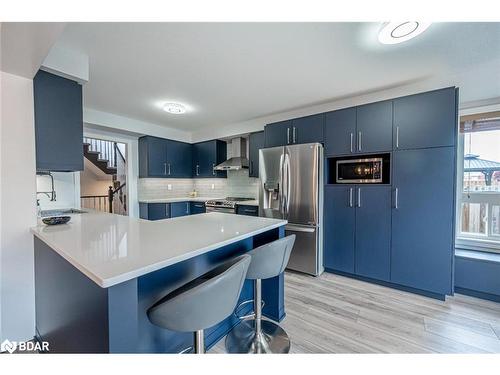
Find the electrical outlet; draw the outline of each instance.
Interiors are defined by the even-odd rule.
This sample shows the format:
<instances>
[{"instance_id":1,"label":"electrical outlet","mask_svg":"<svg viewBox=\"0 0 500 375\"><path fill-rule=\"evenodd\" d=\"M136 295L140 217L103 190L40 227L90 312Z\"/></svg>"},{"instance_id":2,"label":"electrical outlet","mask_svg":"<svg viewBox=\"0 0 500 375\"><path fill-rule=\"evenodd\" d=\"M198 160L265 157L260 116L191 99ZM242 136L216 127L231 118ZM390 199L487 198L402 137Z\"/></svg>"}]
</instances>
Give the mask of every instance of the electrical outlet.
<instances>
[{"instance_id":1,"label":"electrical outlet","mask_svg":"<svg viewBox=\"0 0 500 375\"><path fill-rule=\"evenodd\" d=\"M169 191L172 190L172 184L167 184L167 188Z\"/></svg>"},{"instance_id":2,"label":"electrical outlet","mask_svg":"<svg viewBox=\"0 0 500 375\"><path fill-rule=\"evenodd\" d=\"M214 190L215 188L215 184L211 184L211 189Z\"/></svg>"}]
</instances>

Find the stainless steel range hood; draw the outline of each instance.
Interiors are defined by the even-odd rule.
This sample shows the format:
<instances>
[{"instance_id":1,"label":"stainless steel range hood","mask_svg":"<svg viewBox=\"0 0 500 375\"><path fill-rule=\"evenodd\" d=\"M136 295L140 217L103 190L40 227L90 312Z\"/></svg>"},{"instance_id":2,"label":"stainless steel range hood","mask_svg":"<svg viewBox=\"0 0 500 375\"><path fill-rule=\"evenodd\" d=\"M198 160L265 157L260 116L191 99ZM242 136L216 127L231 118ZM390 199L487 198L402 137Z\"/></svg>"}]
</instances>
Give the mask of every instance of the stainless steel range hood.
<instances>
[{"instance_id":1,"label":"stainless steel range hood","mask_svg":"<svg viewBox=\"0 0 500 375\"><path fill-rule=\"evenodd\" d=\"M229 159L215 167L214 170L239 170L249 167L249 163L248 159L246 155L246 139L240 137L232 139L231 144L231 156Z\"/></svg>"}]
</instances>

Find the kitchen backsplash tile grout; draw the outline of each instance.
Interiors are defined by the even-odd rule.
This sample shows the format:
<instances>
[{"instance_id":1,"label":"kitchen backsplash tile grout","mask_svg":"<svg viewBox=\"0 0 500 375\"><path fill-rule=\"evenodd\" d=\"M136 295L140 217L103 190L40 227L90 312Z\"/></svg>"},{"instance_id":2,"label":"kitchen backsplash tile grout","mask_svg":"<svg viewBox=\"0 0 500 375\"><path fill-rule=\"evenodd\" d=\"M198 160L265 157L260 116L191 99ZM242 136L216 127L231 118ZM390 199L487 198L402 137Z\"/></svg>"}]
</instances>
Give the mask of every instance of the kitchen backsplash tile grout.
<instances>
[{"instance_id":1,"label":"kitchen backsplash tile grout","mask_svg":"<svg viewBox=\"0 0 500 375\"><path fill-rule=\"evenodd\" d=\"M242 197L258 198L259 179L255 178L249 177L247 168L239 171L228 171L228 179L219 178L195 179L176 179L154 178L144 178L138 180L138 200L149 199L176 198L183 197L187 197L192 190L197 190L198 196L217 197L235 196ZM171 190L168 189L170 184Z\"/></svg>"}]
</instances>

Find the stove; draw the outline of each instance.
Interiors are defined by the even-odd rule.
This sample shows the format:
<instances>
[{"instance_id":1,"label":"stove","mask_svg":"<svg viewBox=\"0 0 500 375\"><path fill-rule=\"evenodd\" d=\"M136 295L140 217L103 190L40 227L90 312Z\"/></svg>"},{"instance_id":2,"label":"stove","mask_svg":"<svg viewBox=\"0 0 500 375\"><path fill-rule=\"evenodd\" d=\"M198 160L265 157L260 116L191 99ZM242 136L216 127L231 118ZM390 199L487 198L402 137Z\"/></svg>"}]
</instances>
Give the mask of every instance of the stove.
<instances>
[{"instance_id":1,"label":"stove","mask_svg":"<svg viewBox=\"0 0 500 375\"><path fill-rule=\"evenodd\" d=\"M210 200L205 203L207 213L208 212L217 212L232 213L236 213L236 207L239 202L250 201L255 199L253 198L231 197L227 197L223 199Z\"/></svg>"}]
</instances>

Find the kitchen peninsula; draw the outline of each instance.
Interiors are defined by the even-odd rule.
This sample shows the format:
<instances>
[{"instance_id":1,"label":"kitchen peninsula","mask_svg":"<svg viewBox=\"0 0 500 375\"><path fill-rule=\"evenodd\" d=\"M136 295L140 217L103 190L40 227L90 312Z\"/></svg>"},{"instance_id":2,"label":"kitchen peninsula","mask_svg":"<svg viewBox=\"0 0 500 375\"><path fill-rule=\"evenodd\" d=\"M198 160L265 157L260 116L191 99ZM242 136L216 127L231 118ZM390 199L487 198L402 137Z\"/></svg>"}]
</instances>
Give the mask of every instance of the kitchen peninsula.
<instances>
[{"instance_id":1,"label":"kitchen peninsula","mask_svg":"<svg viewBox=\"0 0 500 375\"><path fill-rule=\"evenodd\" d=\"M150 324L145 311L162 296L201 275L220 262L248 251L263 244L284 236L285 220L214 213L210 213L181 217L169 220L149 221L105 213L90 212L72 216L70 223L58 226L40 225L31 229L35 239L36 339L50 342L50 352L99 353L177 353L192 345L192 334L167 331ZM263 281L264 315L280 322L284 317L283 275ZM207 348L211 347L240 321L234 314L205 332ZM253 284L247 279L240 296L240 302L253 297ZM250 304L246 304L245 315L251 308Z\"/></svg>"}]
</instances>

